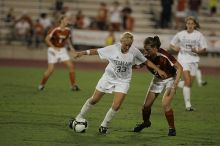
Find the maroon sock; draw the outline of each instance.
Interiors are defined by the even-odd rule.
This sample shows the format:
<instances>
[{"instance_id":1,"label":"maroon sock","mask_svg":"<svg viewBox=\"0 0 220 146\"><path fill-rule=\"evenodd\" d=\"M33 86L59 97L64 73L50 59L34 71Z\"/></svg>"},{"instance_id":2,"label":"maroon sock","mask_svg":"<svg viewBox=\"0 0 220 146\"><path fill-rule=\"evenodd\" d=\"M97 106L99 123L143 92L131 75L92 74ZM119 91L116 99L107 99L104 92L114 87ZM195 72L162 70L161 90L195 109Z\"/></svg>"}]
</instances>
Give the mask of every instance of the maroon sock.
<instances>
[{"instance_id":1,"label":"maroon sock","mask_svg":"<svg viewBox=\"0 0 220 146\"><path fill-rule=\"evenodd\" d=\"M166 118L169 126L169 128L171 128L175 129L174 120L174 116L172 108L171 110L170 110L166 112L165 113Z\"/></svg>"},{"instance_id":2,"label":"maroon sock","mask_svg":"<svg viewBox=\"0 0 220 146\"><path fill-rule=\"evenodd\" d=\"M46 83L49 77L50 76L43 76L43 78L40 83L40 85L43 85L43 87Z\"/></svg>"}]
</instances>

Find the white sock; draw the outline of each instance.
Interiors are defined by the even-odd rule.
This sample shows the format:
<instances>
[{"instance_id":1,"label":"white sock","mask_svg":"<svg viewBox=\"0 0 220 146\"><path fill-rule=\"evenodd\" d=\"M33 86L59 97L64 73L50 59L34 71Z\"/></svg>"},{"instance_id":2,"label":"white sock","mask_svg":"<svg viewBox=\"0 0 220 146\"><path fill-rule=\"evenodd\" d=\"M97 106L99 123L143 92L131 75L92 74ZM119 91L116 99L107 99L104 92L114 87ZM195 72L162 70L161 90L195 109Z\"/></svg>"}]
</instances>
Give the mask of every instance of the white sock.
<instances>
[{"instance_id":1,"label":"white sock","mask_svg":"<svg viewBox=\"0 0 220 146\"><path fill-rule=\"evenodd\" d=\"M90 97L85 103L81 109L80 113L76 116L76 120L79 121L82 119L84 119L85 114L88 112L93 105L91 104L90 103Z\"/></svg>"},{"instance_id":2,"label":"white sock","mask_svg":"<svg viewBox=\"0 0 220 146\"><path fill-rule=\"evenodd\" d=\"M179 88L183 88L184 86L184 81L179 81L178 86Z\"/></svg>"},{"instance_id":3,"label":"white sock","mask_svg":"<svg viewBox=\"0 0 220 146\"><path fill-rule=\"evenodd\" d=\"M116 111L111 108L110 108L106 114L106 115L102 123L101 122L101 126L106 127L108 127L108 124L112 119L116 113L118 111Z\"/></svg>"},{"instance_id":4,"label":"white sock","mask_svg":"<svg viewBox=\"0 0 220 146\"><path fill-rule=\"evenodd\" d=\"M191 88L184 86L183 89L183 93L185 104L185 106L187 109L191 107L190 95L191 93Z\"/></svg>"},{"instance_id":5,"label":"white sock","mask_svg":"<svg viewBox=\"0 0 220 146\"><path fill-rule=\"evenodd\" d=\"M202 75L200 69L197 69L196 73L196 77L198 85L201 86L202 84Z\"/></svg>"}]
</instances>

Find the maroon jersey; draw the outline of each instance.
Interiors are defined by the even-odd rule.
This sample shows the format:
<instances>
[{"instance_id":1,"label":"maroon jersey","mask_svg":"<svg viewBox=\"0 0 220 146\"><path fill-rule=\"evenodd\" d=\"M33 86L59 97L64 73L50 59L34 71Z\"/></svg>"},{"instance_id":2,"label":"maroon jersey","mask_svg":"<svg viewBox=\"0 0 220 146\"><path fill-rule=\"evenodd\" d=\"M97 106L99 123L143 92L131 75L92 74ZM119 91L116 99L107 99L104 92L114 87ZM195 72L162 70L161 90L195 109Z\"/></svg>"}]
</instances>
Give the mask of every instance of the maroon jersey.
<instances>
[{"instance_id":1,"label":"maroon jersey","mask_svg":"<svg viewBox=\"0 0 220 146\"><path fill-rule=\"evenodd\" d=\"M56 47L61 48L65 46L66 42L67 38L68 39L70 35L70 29L67 27L66 27L63 29L62 29L59 27L55 27L54 30L53 28L49 34L51 37L51 43Z\"/></svg>"},{"instance_id":2,"label":"maroon jersey","mask_svg":"<svg viewBox=\"0 0 220 146\"><path fill-rule=\"evenodd\" d=\"M166 78L174 77L176 74L176 70L174 66L174 64L175 64L177 60L170 54L165 50L161 48L158 51L156 56L155 57L151 57L146 55L145 57L155 64L157 66L166 73L168 77ZM158 73L151 68L147 66L147 67L151 73L155 75L156 77L161 78Z\"/></svg>"}]
</instances>

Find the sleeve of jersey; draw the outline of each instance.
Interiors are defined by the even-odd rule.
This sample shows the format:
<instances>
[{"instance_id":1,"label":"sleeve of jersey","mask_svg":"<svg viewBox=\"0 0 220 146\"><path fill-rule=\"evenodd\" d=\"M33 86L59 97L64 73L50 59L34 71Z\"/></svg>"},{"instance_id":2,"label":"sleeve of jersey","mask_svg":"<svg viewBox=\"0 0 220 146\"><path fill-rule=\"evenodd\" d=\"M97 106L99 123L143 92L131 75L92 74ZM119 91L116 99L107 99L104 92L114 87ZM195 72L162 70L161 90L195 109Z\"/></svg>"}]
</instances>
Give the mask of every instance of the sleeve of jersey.
<instances>
[{"instance_id":1,"label":"sleeve of jersey","mask_svg":"<svg viewBox=\"0 0 220 146\"><path fill-rule=\"evenodd\" d=\"M176 34L172 39L170 43L171 45L175 46L177 44L178 40L178 34Z\"/></svg>"},{"instance_id":2,"label":"sleeve of jersey","mask_svg":"<svg viewBox=\"0 0 220 146\"><path fill-rule=\"evenodd\" d=\"M110 56L110 54L113 54L113 48L109 46L103 48L99 48L97 51L100 58L101 59L108 59Z\"/></svg>"},{"instance_id":3,"label":"sleeve of jersey","mask_svg":"<svg viewBox=\"0 0 220 146\"><path fill-rule=\"evenodd\" d=\"M143 63L148 59L146 58L145 58L143 54L137 49L135 49L135 56L133 64L134 66L135 64L139 65Z\"/></svg>"}]
</instances>

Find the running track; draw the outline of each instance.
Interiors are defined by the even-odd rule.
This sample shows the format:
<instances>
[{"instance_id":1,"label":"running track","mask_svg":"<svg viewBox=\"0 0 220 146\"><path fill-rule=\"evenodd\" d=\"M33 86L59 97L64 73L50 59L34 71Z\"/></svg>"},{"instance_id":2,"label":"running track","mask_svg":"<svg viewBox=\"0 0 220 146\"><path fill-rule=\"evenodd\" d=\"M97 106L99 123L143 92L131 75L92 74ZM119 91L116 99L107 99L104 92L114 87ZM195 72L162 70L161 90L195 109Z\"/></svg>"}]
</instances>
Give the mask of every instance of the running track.
<instances>
[{"instance_id":1,"label":"running track","mask_svg":"<svg viewBox=\"0 0 220 146\"><path fill-rule=\"evenodd\" d=\"M47 61L43 60L39 60L21 59L1 59L0 57L0 67L29 67L46 68L47 66ZM100 62L83 62L77 61L79 62L75 62L75 67L76 69L89 70L103 70L103 72L106 65L106 63ZM220 75L220 67L214 67L202 66L200 67L203 73L203 74L214 75ZM56 67L63 68L65 68L66 67L62 64L57 64ZM147 71L144 69L142 69L138 71Z\"/></svg>"}]
</instances>

